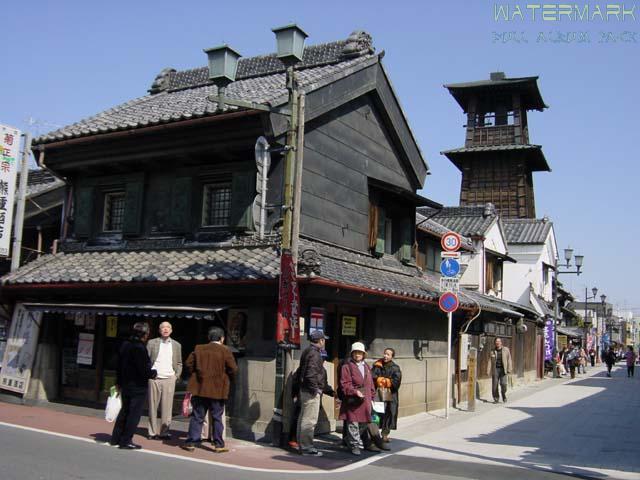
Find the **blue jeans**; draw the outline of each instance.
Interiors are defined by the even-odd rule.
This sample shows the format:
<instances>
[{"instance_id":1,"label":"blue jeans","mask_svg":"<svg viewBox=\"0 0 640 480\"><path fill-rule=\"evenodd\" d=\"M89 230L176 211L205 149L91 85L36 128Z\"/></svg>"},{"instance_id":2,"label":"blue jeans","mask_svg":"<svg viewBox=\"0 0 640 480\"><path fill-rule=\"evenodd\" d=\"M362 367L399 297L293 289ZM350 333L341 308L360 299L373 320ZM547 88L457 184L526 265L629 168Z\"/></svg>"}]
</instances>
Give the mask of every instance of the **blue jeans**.
<instances>
[{"instance_id":1,"label":"blue jeans","mask_svg":"<svg viewBox=\"0 0 640 480\"><path fill-rule=\"evenodd\" d=\"M190 421L187 439L187 443L196 443L200 441L204 419L208 411L211 411L213 424L213 442L214 446L219 448L225 446L223 434L224 426L222 422L222 418L224 411L224 400L220 399L213 399L197 396L193 396L191 400L192 406L192 415Z\"/></svg>"}]
</instances>

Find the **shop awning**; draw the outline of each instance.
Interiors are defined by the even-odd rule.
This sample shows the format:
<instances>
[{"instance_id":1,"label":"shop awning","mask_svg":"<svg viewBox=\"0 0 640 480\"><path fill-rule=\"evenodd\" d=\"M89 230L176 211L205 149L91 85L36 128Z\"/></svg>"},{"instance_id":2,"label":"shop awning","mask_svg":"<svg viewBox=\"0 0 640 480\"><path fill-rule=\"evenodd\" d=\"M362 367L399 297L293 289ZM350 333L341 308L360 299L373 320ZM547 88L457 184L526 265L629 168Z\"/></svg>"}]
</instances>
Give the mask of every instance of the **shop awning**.
<instances>
[{"instance_id":1,"label":"shop awning","mask_svg":"<svg viewBox=\"0 0 640 480\"><path fill-rule=\"evenodd\" d=\"M48 303L32 302L23 304L28 310L50 313L77 313L111 315L129 315L145 317L158 317L199 318L210 319L214 317L215 313L229 308L229 305L200 305L196 306L192 305L176 305L130 304L120 304L64 303Z\"/></svg>"}]
</instances>

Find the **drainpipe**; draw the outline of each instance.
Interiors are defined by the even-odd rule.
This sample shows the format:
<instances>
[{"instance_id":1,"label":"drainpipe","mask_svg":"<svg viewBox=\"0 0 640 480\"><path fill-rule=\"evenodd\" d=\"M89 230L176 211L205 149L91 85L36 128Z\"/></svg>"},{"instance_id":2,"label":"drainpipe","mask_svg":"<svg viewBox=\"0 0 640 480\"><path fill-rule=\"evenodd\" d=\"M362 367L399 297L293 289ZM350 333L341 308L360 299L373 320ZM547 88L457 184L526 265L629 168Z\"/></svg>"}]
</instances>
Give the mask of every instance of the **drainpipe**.
<instances>
[{"instance_id":1,"label":"drainpipe","mask_svg":"<svg viewBox=\"0 0 640 480\"><path fill-rule=\"evenodd\" d=\"M16 211L15 220L13 228L14 236L14 241L12 247L11 264L10 271L12 272L18 269L20 265L24 217L27 184L29 171L28 164L29 155L31 150L31 136L28 132L24 134L24 142L21 160L20 180L16 205Z\"/></svg>"}]
</instances>

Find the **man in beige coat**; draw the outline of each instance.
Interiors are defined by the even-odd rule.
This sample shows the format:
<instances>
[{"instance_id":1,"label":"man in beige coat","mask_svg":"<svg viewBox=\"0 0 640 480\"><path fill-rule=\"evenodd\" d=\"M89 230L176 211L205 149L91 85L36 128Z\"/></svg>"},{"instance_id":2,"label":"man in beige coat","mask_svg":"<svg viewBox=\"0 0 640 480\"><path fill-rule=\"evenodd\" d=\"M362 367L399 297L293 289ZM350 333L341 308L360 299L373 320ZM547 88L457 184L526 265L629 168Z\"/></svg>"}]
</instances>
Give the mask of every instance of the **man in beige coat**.
<instances>
[{"instance_id":1,"label":"man in beige coat","mask_svg":"<svg viewBox=\"0 0 640 480\"><path fill-rule=\"evenodd\" d=\"M492 376L492 391L494 403L499 403L499 395L498 384L500 386L503 402L507 403L507 395L506 397L507 387L508 375L512 373L513 367L512 359L509 348L503 346L501 338L495 337L495 346L490 353L490 360L487 365L487 374Z\"/></svg>"},{"instance_id":2,"label":"man in beige coat","mask_svg":"<svg viewBox=\"0 0 640 480\"><path fill-rule=\"evenodd\" d=\"M224 442L222 418L226 401L229 395L230 385L237 371L237 365L231 352L224 344L224 330L219 327L211 327L208 332L210 343L196 346L194 351L190 354L185 363L191 374L187 389L192 395L191 401L193 409L186 441L182 448L192 452L195 448L195 444L200 442L204 418L209 410L212 416L213 430L213 443L216 453L228 452Z\"/></svg>"},{"instance_id":3,"label":"man in beige coat","mask_svg":"<svg viewBox=\"0 0 640 480\"><path fill-rule=\"evenodd\" d=\"M159 324L159 332L160 336L151 340L147 344L147 349L153 368L158 372L157 377L148 381L149 414L148 435L149 439L171 439L169 431L171 423L173 403L176 383L182 372L182 361L181 344L171 338L172 330L172 325L166 321ZM158 426L157 412L160 405L161 425Z\"/></svg>"}]
</instances>

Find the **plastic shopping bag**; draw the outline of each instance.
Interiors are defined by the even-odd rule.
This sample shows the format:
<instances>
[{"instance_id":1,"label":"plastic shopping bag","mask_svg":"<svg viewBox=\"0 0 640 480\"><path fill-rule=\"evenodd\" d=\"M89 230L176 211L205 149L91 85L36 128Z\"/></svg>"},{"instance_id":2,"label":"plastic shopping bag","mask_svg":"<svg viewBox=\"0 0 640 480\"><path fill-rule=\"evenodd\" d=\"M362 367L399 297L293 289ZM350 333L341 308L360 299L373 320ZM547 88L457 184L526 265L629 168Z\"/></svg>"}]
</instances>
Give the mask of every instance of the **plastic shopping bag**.
<instances>
[{"instance_id":1,"label":"plastic shopping bag","mask_svg":"<svg viewBox=\"0 0 640 480\"><path fill-rule=\"evenodd\" d=\"M184 417L188 417L192 413L192 409L191 400L192 394L189 392L187 392L183 400L182 405L182 414Z\"/></svg>"},{"instance_id":2,"label":"plastic shopping bag","mask_svg":"<svg viewBox=\"0 0 640 480\"><path fill-rule=\"evenodd\" d=\"M115 421L121 409L122 405L121 398L115 387L111 387L110 394L108 398L107 403L105 410L105 419L107 422L111 422Z\"/></svg>"}]
</instances>

